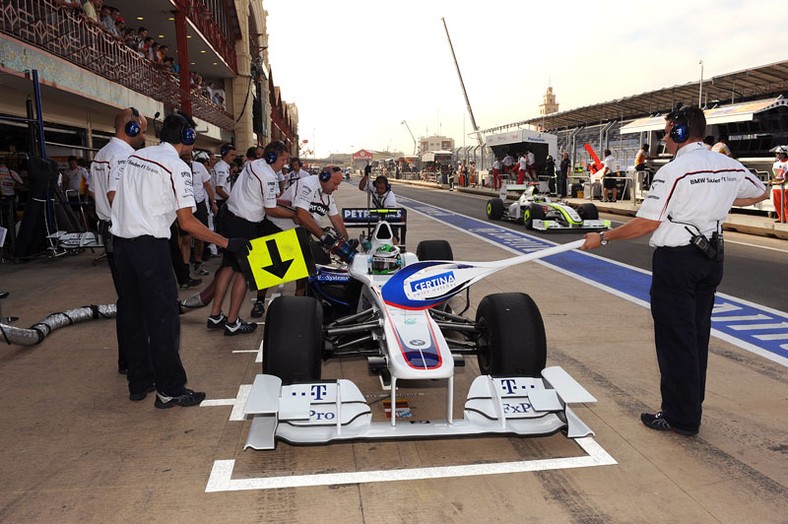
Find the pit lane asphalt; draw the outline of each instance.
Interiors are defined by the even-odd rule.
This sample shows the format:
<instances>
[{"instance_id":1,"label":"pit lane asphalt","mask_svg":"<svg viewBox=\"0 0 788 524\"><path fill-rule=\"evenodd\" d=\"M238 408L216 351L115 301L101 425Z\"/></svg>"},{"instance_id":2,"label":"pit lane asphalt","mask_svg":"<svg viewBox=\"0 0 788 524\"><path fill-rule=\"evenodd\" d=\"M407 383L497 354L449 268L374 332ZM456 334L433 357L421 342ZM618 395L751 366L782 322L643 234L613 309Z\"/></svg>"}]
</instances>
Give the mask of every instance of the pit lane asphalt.
<instances>
[{"instance_id":1,"label":"pit lane asphalt","mask_svg":"<svg viewBox=\"0 0 788 524\"><path fill-rule=\"evenodd\" d=\"M775 286L775 275L788 275L788 241L734 232L726 232L724 279L717 290L745 300L784 311L788 308L788 286ZM394 184L394 193L478 219L486 220L485 203L491 196L400 184ZM648 237L638 239L614 242L593 252L597 255L649 271L653 250L648 244ZM521 223L498 221L494 223L504 227L558 243L566 243L582 238L583 234L567 232L543 232L526 230ZM602 212L599 216L613 221L615 226L630 220L632 216Z\"/></svg>"},{"instance_id":2,"label":"pit lane asphalt","mask_svg":"<svg viewBox=\"0 0 788 524\"><path fill-rule=\"evenodd\" d=\"M0 354L0 522L48 523L121 522L345 523L652 522L784 523L788 510L785 409L788 390L785 368L713 337L703 425L697 438L650 431L639 422L638 413L659 406L658 378L649 310L537 264L527 263L489 276L472 287L470 318L483 295L526 290L538 304L548 333L548 364L561 366L598 399L598 403L573 406L576 414L597 433L594 439L618 464L487 475L273 489L255 489L261 479L392 470L403 471L492 463L537 464L586 454L561 434L534 438L488 437L448 440L357 442L320 446L291 446L280 442L273 452L242 450L250 422L239 415L244 393L260 370L261 327L253 335L229 338L205 329L206 308L181 316L181 352L191 387L208 392L208 402L197 408L156 410L151 396L141 402L129 402L125 378L116 372L114 321L98 320L63 328L33 347L1 346ZM12 295L3 301L3 313L22 316L18 325L28 326L46 315L88 303L103 304L115 299L107 264L91 265L96 253L84 252L77 256L18 264L0 264L1 287ZM420 240L448 239L458 260L501 260L512 253L418 213L409 216L408 247L414 250ZM352 379L366 395L376 421L386 421L382 401L386 394L360 358L325 361L322 377ZM439 419L445 412L445 392L438 384L428 383L401 391L416 420ZM473 357L456 374L455 417L460 417L469 381L479 373ZM235 461L227 491L207 491L218 464ZM364 207L362 192L345 183L336 198L340 207ZM215 271L219 259L212 259L207 267ZM196 290L180 291L182 299Z\"/></svg>"}]
</instances>

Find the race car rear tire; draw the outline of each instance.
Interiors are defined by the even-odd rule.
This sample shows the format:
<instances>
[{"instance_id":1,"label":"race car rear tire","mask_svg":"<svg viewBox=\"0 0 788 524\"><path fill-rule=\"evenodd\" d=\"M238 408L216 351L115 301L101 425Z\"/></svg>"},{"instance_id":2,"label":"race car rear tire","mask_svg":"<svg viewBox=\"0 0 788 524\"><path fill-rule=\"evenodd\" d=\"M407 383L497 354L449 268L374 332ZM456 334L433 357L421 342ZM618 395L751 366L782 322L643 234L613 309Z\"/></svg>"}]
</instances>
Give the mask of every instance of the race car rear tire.
<instances>
[{"instance_id":1,"label":"race car rear tire","mask_svg":"<svg viewBox=\"0 0 788 524\"><path fill-rule=\"evenodd\" d=\"M502 218L504 211L504 205L503 201L499 198L493 198L487 201L486 210L487 218L491 220L499 220Z\"/></svg>"},{"instance_id":2,"label":"race car rear tire","mask_svg":"<svg viewBox=\"0 0 788 524\"><path fill-rule=\"evenodd\" d=\"M479 334L477 344L477 357L480 371L483 375L502 376L516 376L539 377L546 364L546 338L543 320L536 304L529 295L522 293L502 293L485 296L477 309L476 324Z\"/></svg>"},{"instance_id":3,"label":"race car rear tire","mask_svg":"<svg viewBox=\"0 0 788 524\"><path fill-rule=\"evenodd\" d=\"M523 222L526 228L530 230L533 229L533 219L544 219L544 211L541 205L535 204L529 204L523 211Z\"/></svg>"},{"instance_id":4,"label":"race car rear tire","mask_svg":"<svg viewBox=\"0 0 788 524\"><path fill-rule=\"evenodd\" d=\"M594 204L590 203L582 204L577 208L577 214L584 220L597 220L599 217L598 209Z\"/></svg>"},{"instance_id":5,"label":"race car rear tire","mask_svg":"<svg viewBox=\"0 0 788 524\"><path fill-rule=\"evenodd\" d=\"M322 327L323 312L321 303L313 297L295 296L282 296L275 299L270 303L266 316L263 347L263 373L277 376L282 379L283 384L318 381L321 377Z\"/></svg>"},{"instance_id":6,"label":"race car rear tire","mask_svg":"<svg viewBox=\"0 0 788 524\"><path fill-rule=\"evenodd\" d=\"M449 261L453 260L453 252L451 246L447 240L425 240L418 243L416 254L419 261L438 260L445 260Z\"/></svg>"}]
</instances>

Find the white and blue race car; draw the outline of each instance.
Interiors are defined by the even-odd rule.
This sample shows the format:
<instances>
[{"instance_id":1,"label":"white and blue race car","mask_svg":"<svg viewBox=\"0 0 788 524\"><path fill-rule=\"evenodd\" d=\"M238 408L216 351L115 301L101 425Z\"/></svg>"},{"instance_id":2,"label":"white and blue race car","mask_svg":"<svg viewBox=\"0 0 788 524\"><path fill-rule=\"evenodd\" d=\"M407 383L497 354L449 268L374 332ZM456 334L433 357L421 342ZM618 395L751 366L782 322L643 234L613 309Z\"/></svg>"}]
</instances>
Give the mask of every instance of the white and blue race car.
<instances>
[{"instance_id":1,"label":"white and blue race car","mask_svg":"<svg viewBox=\"0 0 788 524\"><path fill-rule=\"evenodd\" d=\"M594 204L588 203L573 205L566 201L554 200L547 196L536 192L536 186L527 184L503 185L499 197L488 200L486 206L486 213L489 220L508 220L521 222L529 229L544 231L555 231L560 230L579 231L600 230L609 229L612 221L599 219L598 210ZM506 196L509 191L515 192L520 191L522 195L514 202L505 206Z\"/></svg>"},{"instance_id":2,"label":"white and blue race car","mask_svg":"<svg viewBox=\"0 0 788 524\"><path fill-rule=\"evenodd\" d=\"M342 263L322 266L310 280L307 296L287 296L274 299L268 308L264 330L262 374L257 375L243 411L252 421L245 447L273 450L277 439L296 444L313 444L344 440L407 438L440 438L487 434L548 435L562 430L572 439L594 434L574 413L569 404L595 402L595 398L560 367L546 367L546 337L542 317L534 301L525 292L487 295L478 306L474 320L453 312L447 301L487 275L513 265L580 246L580 241L497 262L455 262L449 242L442 240L420 242L416 255L395 247L391 226L383 220L362 244L362 252L348 255L343 249ZM446 385L445 419L403 423L392 413L390 420L374 421L372 410L361 390L350 379L322 377L321 363L325 359L342 356L365 356L370 370L384 375L389 386L392 412L397 405L398 380L433 379ZM461 420L453 417L455 366L463 364L465 355L476 356L481 374L471 383Z\"/></svg>"}]
</instances>

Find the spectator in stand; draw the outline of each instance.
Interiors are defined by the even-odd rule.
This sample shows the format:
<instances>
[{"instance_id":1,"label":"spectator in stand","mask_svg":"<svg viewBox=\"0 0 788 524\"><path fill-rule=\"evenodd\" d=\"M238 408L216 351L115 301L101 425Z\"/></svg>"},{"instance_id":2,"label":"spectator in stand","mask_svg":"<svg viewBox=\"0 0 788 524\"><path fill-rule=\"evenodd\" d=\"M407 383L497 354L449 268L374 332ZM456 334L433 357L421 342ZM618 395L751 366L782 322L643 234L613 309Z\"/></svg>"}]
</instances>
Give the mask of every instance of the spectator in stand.
<instances>
[{"instance_id":1,"label":"spectator in stand","mask_svg":"<svg viewBox=\"0 0 788 524\"><path fill-rule=\"evenodd\" d=\"M139 50L140 55L146 58L151 59L152 54L151 48L154 42L153 37L147 36L143 39L142 45Z\"/></svg>"},{"instance_id":2,"label":"spectator in stand","mask_svg":"<svg viewBox=\"0 0 788 524\"><path fill-rule=\"evenodd\" d=\"M152 62L156 63L160 63L160 44L154 41L151 46L149 52L148 59Z\"/></svg>"},{"instance_id":3,"label":"spectator in stand","mask_svg":"<svg viewBox=\"0 0 788 524\"><path fill-rule=\"evenodd\" d=\"M163 62L165 66L167 66L168 70L171 74L176 75L179 73L180 69L178 64L176 64L174 58L170 56L165 57Z\"/></svg>"},{"instance_id":4,"label":"spectator in stand","mask_svg":"<svg viewBox=\"0 0 788 524\"><path fill-rule=\"evenodd\" d=\"M126 30L125 25L125 19L119 16L115 20L116 37L123 39L125 43Z\"/></svg>"},{"instance_id":5,"label":"spectator in stand","mask_svg":"<svg viewBox=\"0 0 788 524\"><path fill-rule=\"evenodd\" d=\"M144 27L140 27L137 29L136 40L136 45L135 49L138 51L142 51L144 45L144 41L148 36L148 30Z\"/></svg>"},{"instance_id":6,"label":"spectator in stand","mask_svg":"<svg viewBox=\"0 0 788 524\"><path fill-rule=\"evenodd\" d=\"M165 59L169 54L169 48L166 44L161 44L158 50L157 63L165 63Z\"/></svg>"},{"instance_id":7,"label":"spectator in stand","mask_svg":"<svg viewBox=\"0 0 788 524\"><path fill-rule=\"evenodd\" d=\"M98 13L101 9L102 4L104 0L87 0L82 4L82 8L84 13L87 18L95 22L100 22L98 15Z\"/></svg>"},{"instance_id":8,"label":"spectator in stand","mask_svg":"<svg viewBox=\"0 0 788 524\"><path fill-rule=\"evenodd\" d=\"M712 151L720 153L725 155L729 157L733 157L732 152L728 145L728 141L727 136L721 135L717 143L712 147Z\"/></svg>"}]
</instances>

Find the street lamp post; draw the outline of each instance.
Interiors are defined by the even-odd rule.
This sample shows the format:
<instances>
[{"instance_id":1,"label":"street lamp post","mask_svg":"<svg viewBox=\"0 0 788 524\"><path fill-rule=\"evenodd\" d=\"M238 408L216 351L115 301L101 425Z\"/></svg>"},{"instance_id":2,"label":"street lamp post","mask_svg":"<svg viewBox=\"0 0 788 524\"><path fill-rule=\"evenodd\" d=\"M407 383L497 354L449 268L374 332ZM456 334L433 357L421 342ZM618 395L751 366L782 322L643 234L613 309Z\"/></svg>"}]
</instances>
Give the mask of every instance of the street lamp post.
<instances>
[{"instance_id":1,"label":"street lamp post","mask_svg":"<svg viewBox=\"0 0 788 524\"><path fill-rule=\"evenodd\" d=\"M698 107L702 107L703 106L702 101L703 79L703 71L704 73L703 67L704 63L702 59L699 62L699 63L701 67L700 75L699 92L699 96Z\"/></svg>"}]
</instances>

